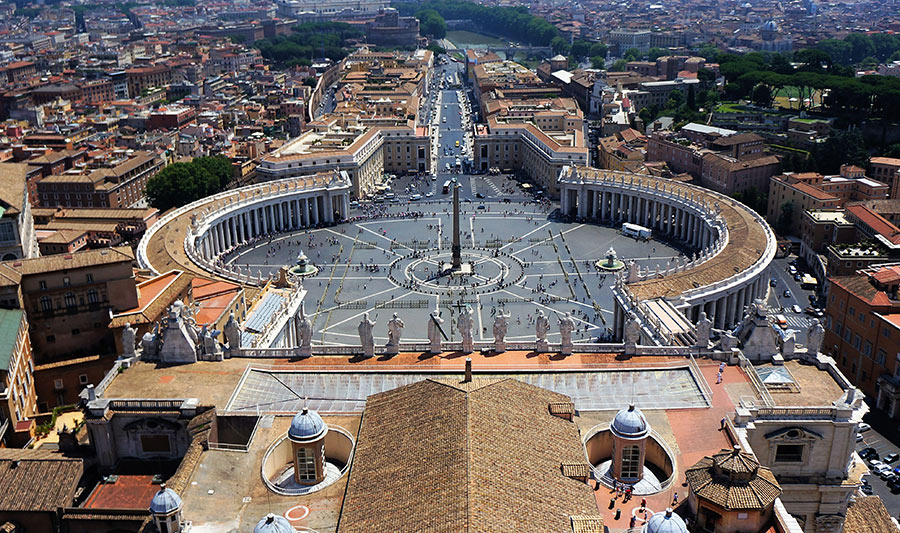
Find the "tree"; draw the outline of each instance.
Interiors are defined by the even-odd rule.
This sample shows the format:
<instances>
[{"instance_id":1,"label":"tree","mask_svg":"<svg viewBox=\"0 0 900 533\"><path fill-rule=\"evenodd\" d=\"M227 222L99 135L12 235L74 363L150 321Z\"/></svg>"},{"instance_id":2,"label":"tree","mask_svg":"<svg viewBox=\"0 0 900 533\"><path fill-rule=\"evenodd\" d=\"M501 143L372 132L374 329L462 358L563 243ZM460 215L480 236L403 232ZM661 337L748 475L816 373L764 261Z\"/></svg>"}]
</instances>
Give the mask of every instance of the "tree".
<instances>
[{"instance_id":1,"label":"tree","mask_svg":"<svg viewBox=\"0 0 900 533\"><path fill-rule=\"evenodd\" d=\"M613 72L622 72L626 71L626 67L627 61L624 59L620 59L615 61L611 67L609 67L608 71Z\"/></svg>"},{"instance_id":2,"label":"tree","mask_svg":"<svg viewBox=\"0 0 900 533\"><path fill-rule=\"evenodd\" d=\"M781 233L789 233L792 227L793 219L794 206L792 201L785 201L781 207L781 212L776 224Z\"/></svg>"},{"instance_id":3,"label":"tree","mask_svg":"<svg viewBox=\"0 0 900 533\"><path fill-rule=\"evenodd\" d=\"M761 107L770 107L773 100L773 94L771 88L767 85L761 83L754 87L751 98L754 104Z\"/></svg>"},{"instance_id":4,"label":"tree","mask_svg":"<svg viewBox=\"0 0 900 533\"><path fill-rule=\"evenodd\" d=\"M441 39L446 36L447 27L444 18L436 11L432 9L424 9L416 13L416 17L420 23L420 33L432 38Z\"/></svg>"},{"instance_id":5,"label":"tree","mask_svg":"<svg viewBox=\"0 0 900 533\"><path fill-rule=\"evenodd\" d=\"M640 50L636 48L629 48L624 52L623 57L626 61L636 61L642 57Z\"/></svg>"},{"instance_id":6,"label":"tree","mask_svg":"<svg viewBox=\"0 0 900 533\"><path fill-rule=\"evenodd\" d=\"M196 158L191 163L175 163L166 167L147 181L146 192L150 205L162 211L184 205L220 191L227 185L231 177L231 165L229 159L221 156Z\"/></svg>"},{"instance_id":7,"label":"tree","mask_svg":"<svg viewBox=\"0 0 900 533\"><path fill-rule=\"evenodd\" d=\"M570 46L568 42L564 38L560 37L554 37L550 43L550 46L554 54L568 55Z\"/></svg>"},{"instance_id":8,"label":"tree","mask_svg":"<svg viewBox=\"0 0 900 533\"><path fill-rule=\"evenodd\" d=\"M691 111L697 111L696 96L694 85L688 86L686 101L686 105Z\"/></svg>"},{"instance_id":9,"label":"tree","mask_svg":"<svg viewBox=\"0 0 900 533\"><path fill-rule=\"evenodd\" d=\"M648 50L647 59L650 61L656 61L658 58L669 54L669 51L661 48L653 47Z\"/></svg>"},{"instance_id":10,"label":"tree","mask_svg":"<svg viewBox=\"0 0 900 533\"><path fill-rule=\"evenodd\" d=\"M605 67L605 61L604 57L597 55L599 56L593 56L590 58L591 64L591 68L601 70Z\"/></svg>"}]
</instances>

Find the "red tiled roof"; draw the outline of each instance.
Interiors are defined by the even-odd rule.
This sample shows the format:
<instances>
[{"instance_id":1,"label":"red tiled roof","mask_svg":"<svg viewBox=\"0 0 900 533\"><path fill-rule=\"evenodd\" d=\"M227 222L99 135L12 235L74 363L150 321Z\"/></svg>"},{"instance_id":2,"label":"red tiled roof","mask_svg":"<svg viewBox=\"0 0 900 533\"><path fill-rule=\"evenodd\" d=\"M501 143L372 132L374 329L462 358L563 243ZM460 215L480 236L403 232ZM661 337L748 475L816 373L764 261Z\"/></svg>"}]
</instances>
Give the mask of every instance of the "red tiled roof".
<instances>
[{"instance_id":1,"label":"red tiled roof","mask_svg":"<svg viewBox=\"0 0 900 533\"><path fill-rule=\"evenodd\" d=\"M883 236L891 242L895 244L900 244L900 229L879 214L871 210L866 206L857 204L846 207L847 210L862 222L869 226L875 232Z\"/></svg>"}]
</instances>

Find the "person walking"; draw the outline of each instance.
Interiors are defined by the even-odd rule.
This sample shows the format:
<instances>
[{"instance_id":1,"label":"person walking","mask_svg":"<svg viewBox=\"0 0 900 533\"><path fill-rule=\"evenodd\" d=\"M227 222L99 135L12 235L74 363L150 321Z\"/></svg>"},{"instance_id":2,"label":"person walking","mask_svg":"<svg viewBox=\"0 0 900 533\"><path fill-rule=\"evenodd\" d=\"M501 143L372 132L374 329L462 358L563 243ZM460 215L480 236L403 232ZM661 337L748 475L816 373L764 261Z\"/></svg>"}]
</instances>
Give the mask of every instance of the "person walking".
<instances>
[{"instance_id":1,"label":"person walking","mask_svg":"<svg viewBox=\"0 0 900 533\"><path fill-rule=\"evenodd\" d=\"M672 503L673 507L677 505L678 501L678 494L676 490L673 495L673 499Z\"/></svg>"},{"instance_id":2,"label":"person walking","mask_svg":"<svg viewBox=\"0 0 900 533\"><path fill-rule=\"evenodd\" d=\"M721 371L717 373L716 384L720 384L722 382L723 378L722 372Z\"/></svg>"},{"instance_id":3,"label":"person walking","mask_svg":"<svg viewBox=\"0 0 900 533\"><path fill-rule=\"evenodd\" d=\"M720 431L725 429L725 426L727 422L727 417L723 417L720 421Z\"/></svg>"}]
</instances>

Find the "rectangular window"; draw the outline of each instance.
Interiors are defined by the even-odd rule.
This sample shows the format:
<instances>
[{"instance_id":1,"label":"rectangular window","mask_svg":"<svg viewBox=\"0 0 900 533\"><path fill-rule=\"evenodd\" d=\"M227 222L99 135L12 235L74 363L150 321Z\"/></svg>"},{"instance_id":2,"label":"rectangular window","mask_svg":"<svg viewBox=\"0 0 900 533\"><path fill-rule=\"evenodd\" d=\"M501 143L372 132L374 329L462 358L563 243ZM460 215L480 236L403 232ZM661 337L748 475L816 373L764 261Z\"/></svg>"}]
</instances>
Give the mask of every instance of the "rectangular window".
<instances>
[{"instance_id":1,"label":"rectangular window","mask_svg":"<svg viewBox=\"0 0 900 533\"><path fill-rule=\"evenodd\" d=\"M88 382L88 377L86 374L83 374L79 375L79 383L83 385L87 384Z\"/></svg>"},{"instance_id":2,"label":"rectangular window","mask_svg":"<svg viewBox=\"0 0 900 533\"><path fill-rule=\"evenodd\" d=\"M313 449L305 447L300 447L297 451L297 479L301 481L314 481L316 478L316 467Z\"/></svg>"},{"instance_id":3,"label":"rectangular window","mask_svg":"<svg viewBox=\"0 0 900 533\"><path fill-rule=\"evenodd\" d=\"M778 444L776 448L775 462L802 462L803 458L804 445L792 444Z\"/></svg>"},{"instance_id":4,"label":"rectangular window","mask_svg":"<svg viewBox=\"0 0 900 533\"><path fill-rule=\"evenodd\" d=\"M170 448L169 438L167 435L151 434L145 434L140 436L142 450L145 454L156 453L170 453Z\"/></svg>"},{"instance_id":5,"label":"rectangular window","mask_svg":"<svg viewBox=\"0 0 900 533\"><path fill-rule=\"evenodd\" d=\"M865 356L870 356L871 354L872 346L870 342L866 341L863 348L863 352Z\"/></svg>"},{"instance_id":6,"label":"rectangular window","mask_svg":"<svg viewBox=\"0 0 900 533\"><path fill-rule=\"evenodd\" d=\"M12 222L8 222L0 224L0 242L15 242L16 238L15 231Z\"/></svg>"},{"instance_id":7,"label":"rectangular window","mask_svg":"<svg viewBox=\"0 0 900 533\"><path fill-rule=\"evenodd\" d=\"M884 366L886 359L886 353L883 349L879 349L877 352L876 359L876 363L882 366Z\"/></svg>"},{"instance_id":8,"label":"rectangular window","mask_svg":"<svg viewBox=\"0 0 900 533\"><path fill-rule=\"evenodd\" d=\"M62 379L55 379L54 382L54 388L58 390L59 390L63 389L64 385Z\"/></svg>"}]
</instances>

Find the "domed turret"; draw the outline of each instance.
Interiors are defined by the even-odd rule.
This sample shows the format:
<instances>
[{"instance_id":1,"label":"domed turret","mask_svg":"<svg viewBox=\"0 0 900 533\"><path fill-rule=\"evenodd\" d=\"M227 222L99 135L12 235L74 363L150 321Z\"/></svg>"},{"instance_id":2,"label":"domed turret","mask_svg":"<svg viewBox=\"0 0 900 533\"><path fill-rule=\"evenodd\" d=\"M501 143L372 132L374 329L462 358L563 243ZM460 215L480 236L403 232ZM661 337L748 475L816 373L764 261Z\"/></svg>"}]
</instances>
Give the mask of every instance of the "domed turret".
<instances>
[{"instance_id":1,"label":"domed turret","mask_svg":"<svg viewBox=\"0 0 900 533\"><path fill-rule=\"evenodd\" d=\"M293 451L294 475L294 481L302 485L315 485L325 480L326 466L324 453L326 435L328 434L328 426L316 412L305 408L293 417L288 433Z\"/></svg>"},{"instance_id":2,"label":"domed turret","mask_svg":"<svg viewBox=\"0 0 900 533\"><path fill-rule=\"evenodd\" d=\"M613 462L611 471L615 479L627 483L638 483L644 476L644 463L646 456L646 441L650 434L650 426L642 412L632 404L627 408L619 410L610 425L610 431L613 436Z\"/></svg>"},{"instance_id":3,"label":"domed turret","mask_svg":"<svg viewBox=\"0 0 900 533\"><path fill-rule=\"evenodd\" d=\"M327 431L327 426L318 413L310 410L304 407L304 409L293 417L288 434L291 441L296 442L309 442L317 440L323 436Z\"/></svg>"},{"instance_id":4,"label":"domed turret","mask_svg":"<svg viewBox=\"0 0 900 533\"><path fill-rule=\"evenodd\" d=\"M159 490L151 500L149 508L154 524L158 531L167 531L173 533L180 533L182 522L181 518L182 500L180 496L173 490L162 484Z\"/></svg>"},{"instance_id":5,"label":"domed turret","mask_svg":"<svg viewBox=\"0 0 900 533\"><path fill-rule=\"evenodd\" d=\"M270 513L265 517L259 521L253 530L253 533L295 533L295 530L286 518Z\"/></svg>"},{"instance_id":6,"label":"domed turret","mask_svg":"<svg viewBox=\"0 0 900 533\"><path fill-rule=\"evenodd\" d=\"M665 511L656 513L648 520L643 529L643 533L687 533L687 528L685 523L681 517L675 513L668 507Z\"/></svg>"},{"instance_id":7,"label":"domed turret","mask_svg":"<svg viewBox=\"0 0 900 533\"><path fill-rule=\"evenodd\" d=\"M610 428L613 434L621 438L630 439L638 439L646 437L650 430L649 424L641 411L632 404L627 408L621 409L616 415L611 424Z\"/></svg>"}]
</instances>

